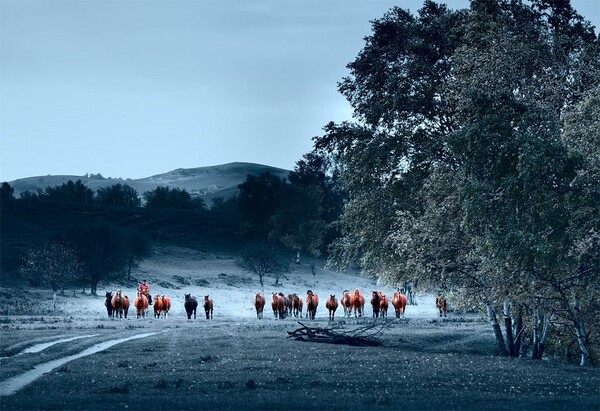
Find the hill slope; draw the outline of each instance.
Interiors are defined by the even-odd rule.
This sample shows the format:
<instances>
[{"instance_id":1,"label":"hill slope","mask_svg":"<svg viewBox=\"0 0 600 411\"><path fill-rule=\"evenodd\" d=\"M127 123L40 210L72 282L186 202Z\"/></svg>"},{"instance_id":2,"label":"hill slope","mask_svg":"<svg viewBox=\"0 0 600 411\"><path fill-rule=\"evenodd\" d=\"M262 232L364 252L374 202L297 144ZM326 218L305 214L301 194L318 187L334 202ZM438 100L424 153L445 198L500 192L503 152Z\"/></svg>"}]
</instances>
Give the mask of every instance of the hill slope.
<instances>
[{"instance_id":1,"label":"hill slope","mask_svg":"<svg viewBox=\"0 0 600 411\"><path fill-rule=\"evenodd\" d=\"M152 190L159 186L167 186L186 190L193 196L203 198L208 205L213 198L220 196L226 198L238 193L237 186L243 182L248 175L258 175L266 171L285 179L290 171L265 165L250 163L235 162L221 165L174 170L161 174L139 179L105 178L94 176L53 175L31 177L19 179L9 182L14 189L14 194L18 198L21 193L28 190L33 192L65 183L70 180L75 181L79 179L87 186L95 191L103 187L111 186L115 184L127 184L136 190L140 195L146 191Z\"/></svg>"}]
</instances>

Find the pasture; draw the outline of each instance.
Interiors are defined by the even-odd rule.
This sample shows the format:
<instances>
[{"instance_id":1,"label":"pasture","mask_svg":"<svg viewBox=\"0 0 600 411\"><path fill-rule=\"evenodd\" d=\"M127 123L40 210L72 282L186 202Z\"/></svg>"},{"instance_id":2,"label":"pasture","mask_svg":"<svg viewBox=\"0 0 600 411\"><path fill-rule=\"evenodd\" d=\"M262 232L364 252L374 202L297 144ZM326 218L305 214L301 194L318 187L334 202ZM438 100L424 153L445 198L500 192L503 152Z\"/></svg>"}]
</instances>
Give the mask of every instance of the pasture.
<instances>
[{"instance_id":1,"label":"pasture","mask_svg":"<svg viewBox=\"0 0 600 411\"><path fill-rule=\"evenodd\" d=\"M173 302L168 318L136 318L134 311L127 319L108 318L103 296L59 297L59 313L52 313L49 295L41 290L1 290L6 302L9 291L20 298L19 312L2 308L0 354L3 372L0 378L0 406L1 410L26 409L283 409L397 410L402 409L540 409L598 409L600 404L600 374L597 369L584 369L551 359L542 361L508 359L497 356L491 327L481 319L451 311L446 318L439 319L433 294L420 294L417 306L406 306L406 319L396 319L392 309L388 318L373 320L371 307L367 301L364 318L344 318L342 306L336 312L335 326L348 331L377 321L383 329L381 347L359 347L289 340L286 333L300 327L296 318L275 319L268 303L262 319L257 319L253 299L256 292L262 290L269 299L274 291L305 293L309 288L321 297L315 320L301 319L303 323L325 328L329 323L325 302L332 293L341 299L343 289L360 288L366 295L381 287L354 273L336 273L320 270L314 278L300 266L276 287L271 284L260 290L257 279L236 269L230 257L171 247L156 250L156 254L139 268L139 277L149 278L152 293L166 294ZM201 312L195 320L187 318L183 298L188 292L203 302L207 294L214 300L214 317L207 320ZM111 284L109 290L120 288L132 298L135 285ZM393 290L382 289L391 298Z\"/></svg>"}]
</instances>

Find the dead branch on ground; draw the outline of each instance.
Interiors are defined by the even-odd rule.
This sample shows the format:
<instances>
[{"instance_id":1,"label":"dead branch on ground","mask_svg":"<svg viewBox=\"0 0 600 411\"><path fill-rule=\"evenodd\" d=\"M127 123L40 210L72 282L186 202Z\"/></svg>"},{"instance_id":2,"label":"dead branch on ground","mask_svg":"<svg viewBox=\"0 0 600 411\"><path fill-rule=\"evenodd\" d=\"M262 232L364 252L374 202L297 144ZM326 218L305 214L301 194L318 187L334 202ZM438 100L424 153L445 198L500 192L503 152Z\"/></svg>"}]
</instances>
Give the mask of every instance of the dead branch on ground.
<instances>
[{"instance_id":1,"label":"dead branch on ground","mask_svg":"<svg viewBox=\"0 0 600 411\"><path fill-rule=\"evenodd\" d=\"M302 327L292 331L288 331L288 338L295 338L295 340L335 344L342 344L354 346L380 346L384 344L378 337L383 333L384 329L383 325L373 324L357 328L353 330L349 331L344 330L338 327L326 328L308 326L300 322L298 322Z\"/></svg>"}]
</instances>

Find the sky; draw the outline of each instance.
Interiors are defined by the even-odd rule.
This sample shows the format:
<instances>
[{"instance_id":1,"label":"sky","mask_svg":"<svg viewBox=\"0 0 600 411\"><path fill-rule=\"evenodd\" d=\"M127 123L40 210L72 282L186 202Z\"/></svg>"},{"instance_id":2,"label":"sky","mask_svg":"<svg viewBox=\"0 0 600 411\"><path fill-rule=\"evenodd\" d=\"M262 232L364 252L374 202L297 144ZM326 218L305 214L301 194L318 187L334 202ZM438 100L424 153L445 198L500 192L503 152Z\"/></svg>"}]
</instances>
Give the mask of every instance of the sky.
<instances>
[{"instance_id":1,"label":"sky","mask_svg":"<svg viewBox=\"0 0 600 411\"><path fill-rule=\"evenodd\" d=\"M180 168L192 168L234 162L251 162L289 169L312 148L312 137L323 134L322 128L330 121L351 120L352 110L337 88L337 83L348 74L347 64L354 60L371 31L371 20L379 18L394 5L416 12L423 0L273 0L269 1L247 0L163 0L0 0L0 182L41 175L82 175L96 173L115 178L142 178ZM575 9L596 26L600 27L600 3L595 0L571 0ZM453 9L468 7L468 0L445 1Z\"/></svg>"}]
</instances>

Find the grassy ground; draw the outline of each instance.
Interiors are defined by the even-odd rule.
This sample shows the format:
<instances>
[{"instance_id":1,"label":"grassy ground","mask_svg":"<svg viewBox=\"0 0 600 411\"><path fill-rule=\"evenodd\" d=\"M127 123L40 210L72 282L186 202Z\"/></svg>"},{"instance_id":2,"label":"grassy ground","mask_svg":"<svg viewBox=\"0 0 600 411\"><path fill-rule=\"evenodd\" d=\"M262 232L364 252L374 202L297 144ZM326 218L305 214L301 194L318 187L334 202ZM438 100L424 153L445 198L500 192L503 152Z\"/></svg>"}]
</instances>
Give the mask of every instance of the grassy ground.
<instances>
[{"instance_id":1,"label":"grassy ground","mask_svg":"<svg viewBox=\"0 0 600 411\"><path fill-rule=\"evenodd\" d=\"M383 347L357 347L296 341L285 336L299 325L293 320L255 320L227 319L208 321L177 318L169 320L122 321L108 320L90 322L80 321L52 325L38 321L28 328L3 332L2 349L6 355L12 345L12 356L2 360L4 380L30 368L37 363L63 357L100 341L156 331L156 335L123 343L93 355L65 364L27 386L16 394L1 399L1 409L380 409L597 409L600 402L598 370L581 368L556 363L502 358L495 355L492 336L485 323L471 321L389 320L382 337ZM15 354L14 341L39 341L45 332L47 338L56 339L65 335L98 335L49 348L44 354ZM346 329L357 327L357 320L342 320ZM326 327L327 321L322 319L314 323ZM40 330L48 326L54 330Z\"/></svg>"}]
</instances>

